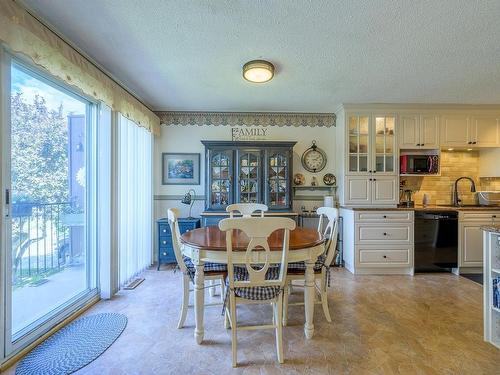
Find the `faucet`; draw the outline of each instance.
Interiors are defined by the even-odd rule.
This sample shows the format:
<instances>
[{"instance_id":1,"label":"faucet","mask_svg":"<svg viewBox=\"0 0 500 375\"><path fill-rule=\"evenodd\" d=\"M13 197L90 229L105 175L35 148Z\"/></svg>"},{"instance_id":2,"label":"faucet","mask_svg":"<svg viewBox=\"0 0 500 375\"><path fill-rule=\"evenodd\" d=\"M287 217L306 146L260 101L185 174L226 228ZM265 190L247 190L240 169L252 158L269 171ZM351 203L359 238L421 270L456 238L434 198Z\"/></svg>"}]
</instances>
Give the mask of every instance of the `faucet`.
<instances>
[{"instance_id":1,"label":"faucet","mask_svg":"<svg viewBox=\"0 0 500 375\"><path fill-rule=\"evenodd\" d=\"M469 177L461 177L457 179L454 184L453 195L453 205L456 206L460 206L461 199L459 199L458 192L458 182L463 179L469 180L471 183L471 192L476 192L476 190L475 183L473 179Z\"/></svg>"}]
</instances>

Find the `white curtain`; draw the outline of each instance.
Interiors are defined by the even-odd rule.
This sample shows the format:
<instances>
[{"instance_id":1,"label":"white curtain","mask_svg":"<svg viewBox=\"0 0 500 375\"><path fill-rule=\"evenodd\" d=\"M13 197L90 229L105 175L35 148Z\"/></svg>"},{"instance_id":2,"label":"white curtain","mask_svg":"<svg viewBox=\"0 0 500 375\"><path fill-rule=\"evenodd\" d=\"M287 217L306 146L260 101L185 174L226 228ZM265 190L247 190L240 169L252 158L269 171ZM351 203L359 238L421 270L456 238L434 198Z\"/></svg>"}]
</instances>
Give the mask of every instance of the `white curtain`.
<instances>
[{"instance_id":1,"label":"white curtain","mask_svg":"<svg viewBox=\"0 0 500 375\"><path fill-rule=\"evenodd\" d=\"M152 137L151 133L120 114L118 124L118 158L117 162L118 172L118 241L119 263L119 278L121 287L141 272L152 263L152 154Z\"/></svg>"}]
</instances>

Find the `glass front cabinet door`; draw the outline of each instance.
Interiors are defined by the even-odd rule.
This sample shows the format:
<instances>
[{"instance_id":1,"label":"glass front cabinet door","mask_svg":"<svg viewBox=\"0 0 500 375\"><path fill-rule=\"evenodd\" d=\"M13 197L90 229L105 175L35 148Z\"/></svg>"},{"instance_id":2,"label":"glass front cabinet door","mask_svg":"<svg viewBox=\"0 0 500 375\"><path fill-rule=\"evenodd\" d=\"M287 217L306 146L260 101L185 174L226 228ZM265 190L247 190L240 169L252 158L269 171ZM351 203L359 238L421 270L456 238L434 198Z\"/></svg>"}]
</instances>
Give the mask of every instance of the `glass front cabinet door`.
<instances>
[{"instance_id":1,"label":"glass front cabinet door","mask_svg":"<svg viewBox=\"0 0 500 375\"><path fill-rule=\"evenodd\" d=\"M378 173L385 174L393 174L395 170L395 149L396 145L395 130L395 116L375 116L375 157L373 169Z\"/></svg>"},{"instance_id":2,"label":"glass front cabinet door","mask_svg":"<svg viewBox=\"0 0 500 375\"><path fill-rule=\"evenodd\" d=\"M267 142L263 141L249 142L243 141L239 142L225 141L202 141L206 149L205 153L206 157L205 168L206 178L206 211L224 211L227 205L234 203L265 203L270 210L281 211L289 211L292 207L291 178L293 171L292 161L293 153L293 147L296 142Z\"/></svg>"},{"instance_id":3,"label":"glass front cabinet door","mask_svg":"<svg viewBox=\"0 0 500 375\"><path fill-rule=\"evenodd\" d=\"M224 210L227 205L233 203L233 181L232 177L233 161L233 152L231 151L216 149L207 151L209 161L207 166L208 172L207 181L209 189L208 200L208 204L210 208Z\"/></svg>"},{"instance_id":4,"label":"glass front cabinet door","mask_svg":"<svg viewBox=\"0 0 500 375\"><path fill-rule=\"evenodd\" d=\"M261 151L257 150L237 150L237 175L238 179L237 190L237 201L241 203L261 203L263 200L261 192L261 185L260 187L262 165L261 160Z\"/></svg>"},{"instance_id":5,"label":"glass front cabinet door","mask_svg":"<svg viewBox=\"0 0 500 375\"><path fill-rule=\"evenodd\" d=\"M266 177L267 181L266 188L266 203L270 209L286 209L291 208L290 199L290 155L288 151L284 150L266 150Z\"/></svg>"},{"instance_id":6,"label":"glass front cabinet door","mask_svg":"<svg viewBox=\"0 0 500 375\"><path fill-rule=\"evenodd\" d=\"M371 149L370 144L369 119L371 118L367 115L350 115L348 122L348 156L347 160L348 166L347 170L349 174L364 173L368 173L370 161L370 153Z\"/></svg>"}]
</instances>

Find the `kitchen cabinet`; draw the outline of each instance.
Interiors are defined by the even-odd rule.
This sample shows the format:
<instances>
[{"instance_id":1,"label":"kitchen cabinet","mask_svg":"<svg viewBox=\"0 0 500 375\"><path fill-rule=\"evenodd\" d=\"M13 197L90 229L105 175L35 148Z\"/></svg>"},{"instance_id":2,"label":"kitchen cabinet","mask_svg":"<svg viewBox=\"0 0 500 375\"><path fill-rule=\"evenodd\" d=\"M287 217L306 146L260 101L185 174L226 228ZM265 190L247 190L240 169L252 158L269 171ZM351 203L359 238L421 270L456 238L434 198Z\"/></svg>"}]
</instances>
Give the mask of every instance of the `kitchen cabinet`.
<instances>
[{"instance_id":1,"label":"kitchen cabinet","mask_svg":"<svg viewBox=\"0 0 500 375\"><path fill-rule=\"evenodd\" d=\"M466 115L453 115L447 114L441 116L441 146L446 147L465 147L472 144L470 132L470 117Z\"/></svg>"},{"instance_id":2,"label":"kitchen cabinet","mask_svg":"<svg viewBox=\"0 0 500 375\"><path fill-rule=\"evenodd\" d=\"M347 117L347 133L346 142L347 146L346 159L346 170L344 194L344 205L396 205L398 200L396 162L397 158L396 139L396 117L392 115L373 115L360 113L362 114L352 114Z\"/></svg>"},{"instance_id":3,"label":"kitchen cabinet","mask_svg":"<svg viewBox=\"0 0 500 375\"><path fill-rule=\"evenodd\" d=\"M240 142L224 141L201 141L205 146L205 176L207 192L206 197L206 211L219 211L224 212L227 205L234 203L263 203L267 205L270 211L291 211L292 207L291 178L293 171L293 147L296 142L256 142L244 141Z\"/></svg>"},{"instance_id":4,"label":"kitchen cabinet","mask_svg":"<svg viewBox=\"0 0 500 375\"><path fill-rule=\"evenodd\" d=\"M399 117L398 133L399 135L399 149L437 149L440 147L439 140L439 116L430 115L408 114L404 114Z\"/></svg>"},{"instance_id":5,"label":"kitchen cabinet","mask_svg":"<svg viewBox=\"0 0 500 375\"><path fill-rule=\"evenodd\" d=\"M499 116L489 115L479 115L475 116L463 115L443 115L441 123L441 146L446 147L500 147L500 121Z\"/></svg>"},{"instance_id":6,"label":"kitchen cabinet","mask_svg":"<svg viewBox=\"0 0 500 375\"><path fill-rule=\"evenodd\" d=\"M466 212L460 211L459 216L458 263L460 272L467 271L467 268L481 268L483 265L483 232L480 228L483 226L490 225L500 219L500 211L482 211Z\"/></svg>"},{"instance_id":7,"label":"kitchen cabinet","mask_svg":"<svg viewBox=\"0 0 500 375\"><path fill-rule=\"evenodd\" d=\"M500 121L499 116L473 116L471 122L471 139L476 147L500 147L500 142L499 135Z\"/></svg>"},{"instance_id":8,"label":"kitchen cabinet","mask_svg":"<svg viewBox=\"0 0 500 375\"><path fill-rule=\"evenodd\" d=\"M344 231L343 235L344 251L344 260L346 268L353 273L358 274L413 274L414 231L413 227L414 211L375 211L350 209L346 208L341 210Z\"/></svg>"}]
</instances>

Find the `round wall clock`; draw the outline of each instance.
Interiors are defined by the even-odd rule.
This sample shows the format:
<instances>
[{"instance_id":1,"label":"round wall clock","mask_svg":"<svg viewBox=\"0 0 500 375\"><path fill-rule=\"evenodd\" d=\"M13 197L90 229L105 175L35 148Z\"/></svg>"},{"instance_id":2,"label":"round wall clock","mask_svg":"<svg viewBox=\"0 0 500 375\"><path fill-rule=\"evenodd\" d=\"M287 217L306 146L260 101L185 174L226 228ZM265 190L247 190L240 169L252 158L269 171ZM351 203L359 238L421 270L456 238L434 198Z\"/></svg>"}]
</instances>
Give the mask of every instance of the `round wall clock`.
<instances>
[{"instance_id":1,"label":"round wall clock","mask_svg":"<svg viewBox=\"0 0 500 375\"><path fill-rule=\"evenodd\" d=\"M317 146L315 141L313 140L311 147L304 151L302 155L301 162L303 166L307 171L315 173L320 171L324 169L326 165L327 161L327 157L324 151Z\"/></svg>"}]
</instances>

